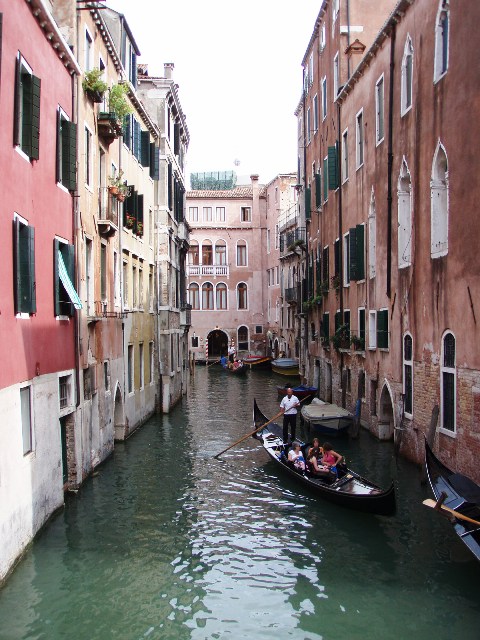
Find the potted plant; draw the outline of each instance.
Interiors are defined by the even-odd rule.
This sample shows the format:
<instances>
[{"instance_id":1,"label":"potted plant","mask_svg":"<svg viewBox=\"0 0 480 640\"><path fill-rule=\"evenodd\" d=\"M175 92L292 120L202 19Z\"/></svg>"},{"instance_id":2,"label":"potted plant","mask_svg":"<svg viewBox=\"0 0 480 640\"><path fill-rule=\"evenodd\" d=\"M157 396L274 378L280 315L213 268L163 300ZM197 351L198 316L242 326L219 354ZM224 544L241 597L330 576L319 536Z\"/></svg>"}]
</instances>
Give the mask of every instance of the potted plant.
<instances>
[{"instance_id":1,"label":"potted plant","mask_svg":"<svg viewBox=\"0 0 480 640\"><path fill-rule=\"evenodd\" d=\"M108 87L107 83L103 79L103 71L98 68L94 68L85 73L82 82L82 86L85 92L94 103L100 103L103 101L104 95Z\"/></svg>"},{"instance_id":2,"label":"potted plant","mask_svg":"<svg viewBox=\"0 0 480 640\"><path fill-rule=\"evenodd\" d=\"M131 187L129 186L125 183L122 183L118 185L118 189L117 198L120 202L124 202L125 199L130 196L131 192Z\"/></svg>"},{"instance_id":3,"label":"potted plant","mask_svg":"<svg viewBox=\"0 0 480 640\"><path fill-rule=\"evenodd\" d=\"M115 114L116 119L122 123L126 115L130 114L132 112L132 108L129 103L126 97L128 93L128 86L125 84L116 84L110 87L108 104L110 113Z\"/></svg>"},{"instance_id":4,"label":"potted plant","mask_svg":"<svg viewBox=\"0 0 480 640\"><path fill-rule=\"evenodd\" d=\"M363 337L352 334L351 337L351 343L356 350L363 351L365 348L365 338Z\"/></svg>"},{"instance_id":5,"label":"potted plant","mask_svg":"<svg viewBox=\"0 0 480 640\"><path fill-rule=\"evenodd\" d=\"M349 326L345 324L341 324L337 329L331 340L333 345L335 349L348 349L350 345L350 333Z\"/></svg>"},{"instance_id":6,"label":"potted plant","mask_svg":"<svg viewBox=\"0 0 480 640\"><path fill-rule=\"evenodd\" d=\"M126 216L126 224L127 228L131 229L134 227L135 223L135 217L127 213Z\"/></svg>"},{"instance_id":7,"label":"potted plant","mask_svg":"<svg viewBox=\"0 0 480 640\"><path fill-rule=\"evenodd\" d=\"M331 277L331 282L332 288L334 288L337 292L340 288L340 276L341 275L337 274Z\"/></svg>"},{"instance_id":8,"label":"potted plant","mask_svg":"<svg viewBox=\"0 0 480 640\"><path fill-rule=\"evenodd\" d=\"M109 184L108 189L111 194L117 197L118 200L122 202L130 195L131 189L125 182L123 178L124 171L120 169L120 173L108 177Z\"/></svg>"},{"instance_id":9,"label":"potted plant","mask_svg":"<svg viewBox=\"0 0 480 640\"><path fill-rule=\"evenodd\" d=\"M143 223L141 222L137 222L136 232L138 236L143 236Z\"/></svg>"}]
</instances>

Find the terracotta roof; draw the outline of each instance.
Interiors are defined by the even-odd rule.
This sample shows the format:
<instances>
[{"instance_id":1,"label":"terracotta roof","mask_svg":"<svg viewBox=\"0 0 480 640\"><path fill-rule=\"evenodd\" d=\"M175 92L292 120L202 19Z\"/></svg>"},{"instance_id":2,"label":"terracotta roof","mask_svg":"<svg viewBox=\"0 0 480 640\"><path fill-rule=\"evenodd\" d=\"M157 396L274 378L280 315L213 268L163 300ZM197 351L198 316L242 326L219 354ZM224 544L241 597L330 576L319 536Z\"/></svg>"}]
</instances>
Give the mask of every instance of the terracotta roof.
<instances>
[{"instance_id":1,"label":"terracotta roof","mask_svg":"<svg viewBox=\"0 0 480 640\"><path fill-rule=\"evenodd\" d=\"M239 198L237 199L253 198L253 190L251 185L246 186L238 186L230 190L199 190L187 191L186 196L188 198L221 199L232 199ZM265 197L266 189L264 185L259 185L259 197Z\"/></svg>"}]
</instances>

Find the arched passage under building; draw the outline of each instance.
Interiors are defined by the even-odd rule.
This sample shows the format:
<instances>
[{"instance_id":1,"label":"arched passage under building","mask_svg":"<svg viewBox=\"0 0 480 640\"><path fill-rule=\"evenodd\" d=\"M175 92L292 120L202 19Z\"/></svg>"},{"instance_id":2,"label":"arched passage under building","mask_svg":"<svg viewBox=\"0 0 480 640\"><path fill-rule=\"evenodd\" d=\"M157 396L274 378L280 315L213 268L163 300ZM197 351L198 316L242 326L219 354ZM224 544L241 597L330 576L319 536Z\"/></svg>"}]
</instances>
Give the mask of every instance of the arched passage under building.
<instances>
[{"instance_id":1,"label":"arched passage under building","mask_svg":"<svg viewBox=\"0 0 480 640\"><path fill-rule=\"evenodd\" d=\"M228 335L222 330L217 329L210 332L207 337L208 345L208 357L209 359L213 358L217 359L225 355L227 355L229 339Z\"/></svg>"},{"instance_id":2,"label":"arched passage under building","mask_svg":"<svg viewBox=\"0 0 480 640\"><path fill-rule=\"evenodd\" d=\"M387 382L383 386L380 398L378 426L378 437L382 440L388 440L393 438L394 430L394 412L391 391Z\"/></svg>"},{"instance_id":3,"label":"arched passage under building","mask_svg":"<svg viewBox=\"0 0 480 640\"><path fill-rule=\"evenodd\" d=\"M121 393L119 384L117 383L115 394L114 417L114 439L118 441L119 440L125 440L125 419L123 398Z\"/></svg>"}]
</instances>

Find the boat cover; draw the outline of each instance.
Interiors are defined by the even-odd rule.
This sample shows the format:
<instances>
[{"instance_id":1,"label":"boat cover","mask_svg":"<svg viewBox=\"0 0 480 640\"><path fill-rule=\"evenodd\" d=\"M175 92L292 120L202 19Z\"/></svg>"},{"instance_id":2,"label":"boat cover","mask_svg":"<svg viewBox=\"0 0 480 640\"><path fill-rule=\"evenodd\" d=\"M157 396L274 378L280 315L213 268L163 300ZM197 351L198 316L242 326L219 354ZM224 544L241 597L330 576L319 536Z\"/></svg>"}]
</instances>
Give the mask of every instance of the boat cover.
<instances>
[{"instance_id":1,"label":"boat cover","mask_svg":"<svg viewBox=\"0 0 480 640\"><path fill-rule=\"evenodd\" d=\"M334 404L326 403L314 397L311 404L303 407L301 411L303 417L309 420L323 418L353 417L351 413L347 410Z\"/></svg>"}]
</instances>

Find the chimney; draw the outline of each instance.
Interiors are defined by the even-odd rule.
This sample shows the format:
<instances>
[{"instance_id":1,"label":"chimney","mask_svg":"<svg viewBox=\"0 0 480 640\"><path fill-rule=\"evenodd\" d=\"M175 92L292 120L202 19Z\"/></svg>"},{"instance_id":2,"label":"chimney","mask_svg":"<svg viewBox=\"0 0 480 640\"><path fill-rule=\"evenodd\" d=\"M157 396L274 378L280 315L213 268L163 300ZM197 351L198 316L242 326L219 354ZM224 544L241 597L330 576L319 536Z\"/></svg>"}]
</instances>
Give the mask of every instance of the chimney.
<instances>
[{"instance_id":1,"label":"chimney","mask_svg":"<svg viewBox=\"0 0 480 640\"><path fill-rule=\"evenodd\" d=\"M167 79L172 79L172 72L174 68L174 63L164 63L164 77Z\"/></svg>"},{"instance_id":2,"label":"chimney","mask_svg":"<svg viewBox=\"0 0 480 640\"><path fill-rule=\"evenodd\" d=\"M254 174L250 176L252 188L252 220L259 221L259 183L258 185L259 176L258 174Z\"/></svg>"}]
</instances>

